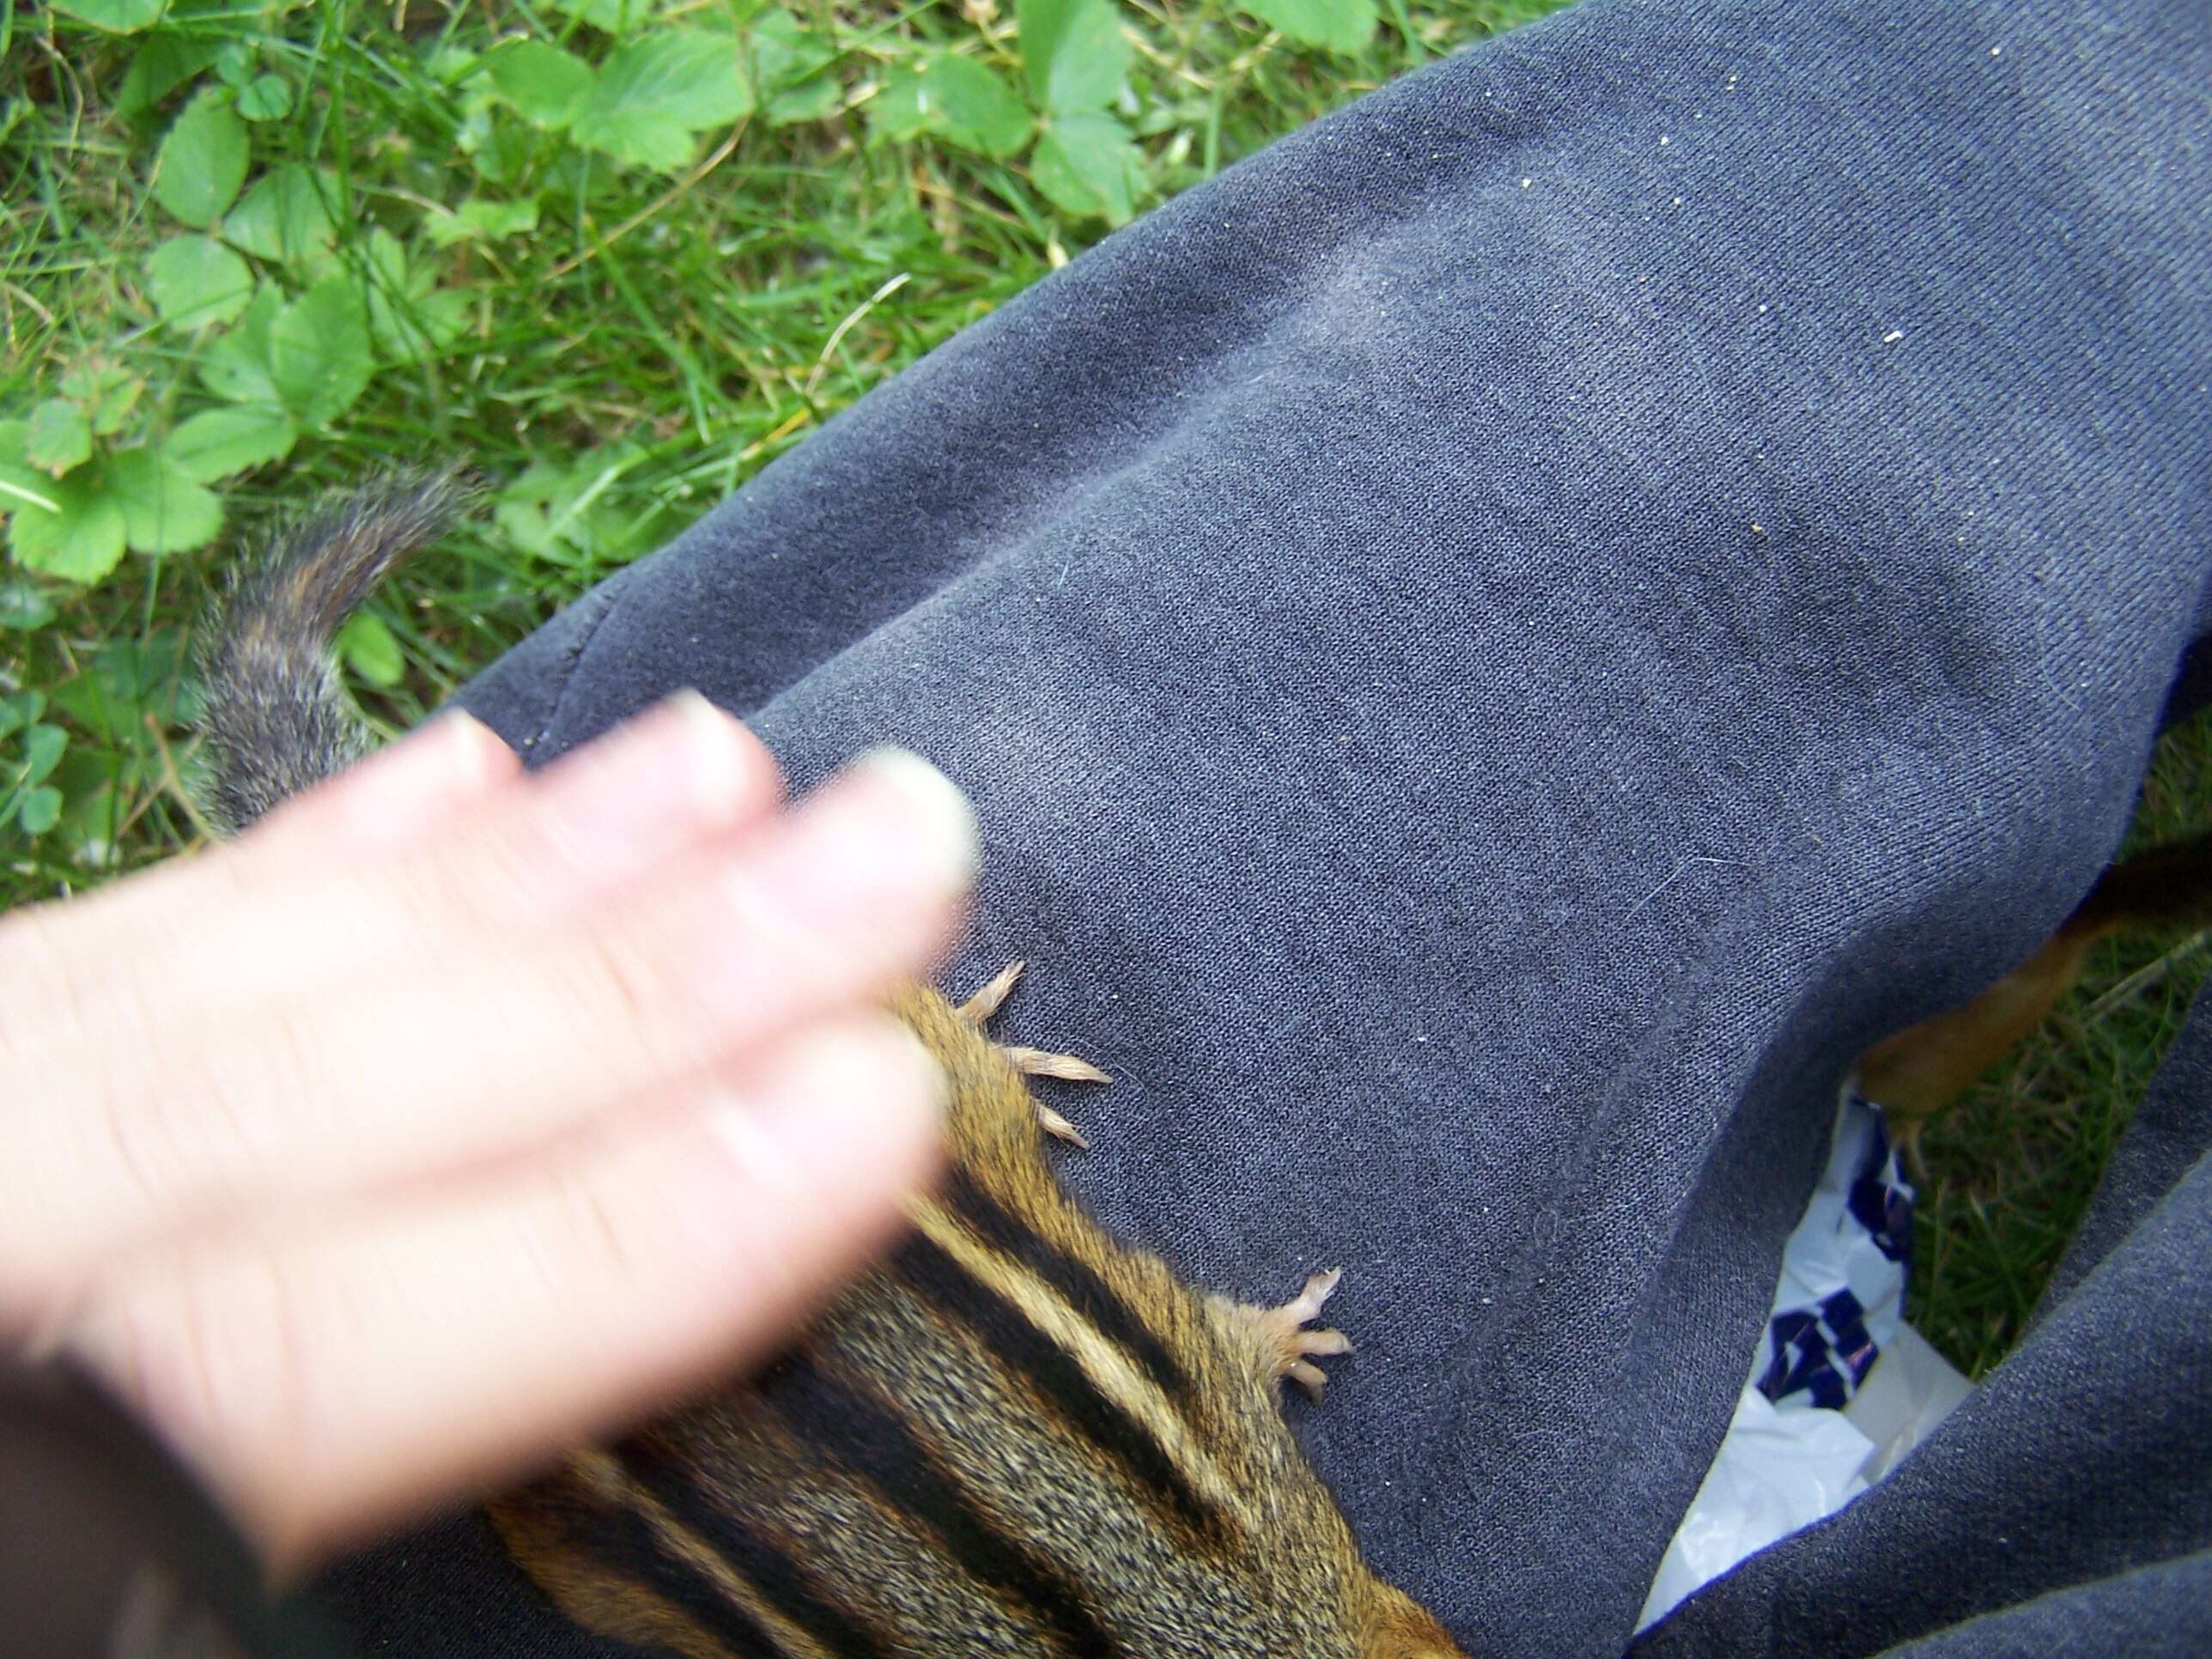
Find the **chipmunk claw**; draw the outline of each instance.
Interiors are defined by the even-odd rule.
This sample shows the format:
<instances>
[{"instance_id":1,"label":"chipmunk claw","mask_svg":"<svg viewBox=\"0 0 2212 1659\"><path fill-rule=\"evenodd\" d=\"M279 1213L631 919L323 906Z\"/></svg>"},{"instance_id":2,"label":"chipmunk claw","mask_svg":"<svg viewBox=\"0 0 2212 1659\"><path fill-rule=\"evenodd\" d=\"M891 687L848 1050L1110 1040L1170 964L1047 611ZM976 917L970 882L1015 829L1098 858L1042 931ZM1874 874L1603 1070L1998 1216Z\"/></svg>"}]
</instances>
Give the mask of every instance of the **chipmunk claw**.
<instances>
[{"instance_id":1,"label":"chipmunk claw","mask_svg":"<svg viewBox=\"0 0 2212 1659\"><path fill-rule=\"evenodd\" d=\"M1024 960L1017 959L1010 963L986 984L957 1007L957 1012L970 1024L981 1030L997 1012L1026 967Z\"/></svg>"},{"instance_id":2,"label":"chipmunk claw","mask_svg":"<svg viewBox=\"0 0 2212 1659\"><path fill-rule=\"evenodd\" d=\"M1313 1399L1320 1398L1328 1376L1312 1359L1351 1353L1354 1346L1340 1329L1309 1328L1341 1279L1341 1270L1334 1268L1309 1276L1297 1297L1278 1307L1264 1308L1218 1299L1255 1331L1266 1354L1271 1379L1287 1378L1301 1385Z\"/></svg>"},{"instance_id":3,"label":"chipmunk claw","mask_svg":"<svg viewBox=\"0 0 2212 1659\"><path fill-rule=\"evenodd\" d=\"M1085 1151L1090 1150L1090 1143L1079 1130L1065 1116L1042 1103L1036 1103L1035 1109L1038 1125L1045 1133Z\"/></svg>"},{"instance_id":4,"label":"chipmunk claw","mask_svg":"<svg viewBox=\"0 0 2212 1659\"><path fill-rule=\"evenodd\" d=\"M994 1044L1018 1073L1095 1084L1111 1083L1110 1075L1079 1057L1016 1045ZM957 1008L959 1017L980 1030L999 1011L1024 970L1026 963L1017 958ZM1045 1133L1084 1150L1089 1150L1089 1142L1067 1118L1040 1102L1035 1105L1038 1124Z\"/></svg>"}]
</instances>

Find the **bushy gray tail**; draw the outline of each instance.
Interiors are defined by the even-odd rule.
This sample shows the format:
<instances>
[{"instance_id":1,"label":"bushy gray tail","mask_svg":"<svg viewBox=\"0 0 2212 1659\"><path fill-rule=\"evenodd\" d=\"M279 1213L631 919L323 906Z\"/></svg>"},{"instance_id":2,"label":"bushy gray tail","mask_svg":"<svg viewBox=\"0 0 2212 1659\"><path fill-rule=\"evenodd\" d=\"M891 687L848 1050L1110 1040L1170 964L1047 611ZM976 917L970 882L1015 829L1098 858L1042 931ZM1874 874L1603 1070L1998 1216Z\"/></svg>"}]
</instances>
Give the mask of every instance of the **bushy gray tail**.
<instances>
[{"instance_id":1,"label":"bushy gray tail","mask_svg":"<svg viewBox=\"0 0 2212 1659\"><path fill-rule=\"evenodd\" d=\"M327 502L280 534L261 556L240 570L201 635L199 659L204 700L201 724L210 768L205 806L218 828L235 835L287 798L343 769L368 751L371 736L340 686L331 653L331 637L348 616L393 568L444 531L470 504L477 492L458 471L398 475Z\"/></svg>"}]
</instances>

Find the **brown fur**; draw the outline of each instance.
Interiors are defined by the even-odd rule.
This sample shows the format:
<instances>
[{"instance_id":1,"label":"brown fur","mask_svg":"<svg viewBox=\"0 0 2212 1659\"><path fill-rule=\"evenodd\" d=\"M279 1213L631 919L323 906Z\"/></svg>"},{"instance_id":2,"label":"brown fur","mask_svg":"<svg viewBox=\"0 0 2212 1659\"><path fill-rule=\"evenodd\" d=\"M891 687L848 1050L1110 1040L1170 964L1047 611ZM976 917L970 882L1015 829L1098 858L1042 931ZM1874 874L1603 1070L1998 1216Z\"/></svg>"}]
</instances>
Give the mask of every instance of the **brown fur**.
<instances>
[{"instance_id":1,"label":"brown fur","mask_svg":"<svg viewBox=\"0 0 2212 1659\"><path fill-rule=\"evenodd\" d=\"M613 1449L578 1453L555 1475L490 1506L508 1547L570 1616L592 1628L690 1656L746 1653L1022 1654L1443 1656L1459 1652L1436 1621L1366 1568L1343 1517L1298 1452L1277 1407L1278 1381L1304 1351L1269 1313L1195 1293L1155 1257L1118 1246L1066 1198L1050 1170L1023 1079L997 1047L933 991L912 986L895 1005L945 1066L952 1087L949 1148L959 1173L1010 1231L973 1224L977 1198L956 1190L913 1206L920 1234L956 1264L954 1286L986 1285L1074 1365L1073 1394L1116 1406L1187 1484L1200 1515L1185 1514L1127 1460L1101 1449L959 1299L948 1308L894 1261L858 1280L760 1384L739 1383ZM793 1364L895 1417L912 1442L894 1454L859 1431L846 1443L811 1433L806 1407L778 1394ZM1188 1389L1164 1385L1105 1316L1021 1257L1036 1244L1082 1265L1158 1344ZM779 1604L743 1559L756 1548L796 1576L803 1604L826 1605L865 1635L865 1646ZM709 1584L770 1644L749 1650L738 1626L718 1636L698 1631L683 1601ZM964 1526L1016 1565L1007 1582L985 1583L963 1563L951 1534ZM623 1505L641 1524L621 1537L591 1519ZM902 1484L909 1452L929 1468L927 1498ZM736 1545L696 1524L706 1513L746 1536ZM689 1522L669 1500L672 1484L701 1504Z\"/></svg>"},{"instance_id":2,"label":"brown fur","mask_svg":"<svg viewBox=\"0 0 2212 1659\"><path fill-rule=\"evenodd\" d=\"M1859 1061L1860 1091L1885 1108L1909 1146L1926 1118L1950 1105L2045 1017L2076 981L2091 945L2111 934L2212 921L2212 835L2158 848L2109 869L2062 927L2027 963L1960 1008L1946 1012L1885 1039L1867 1050Z\"/></svg>"},{"instance_id":3,"label":"brown fur","mask_svg":"<svg viewBox=\"0 0 2212 1659\"><path fill-rule=\"evenodd\" d=\"M959 1011L921 984L900 990L893 1006L942 1064L949 1081L951 1176L937 1193L913 1202L910 1238L846 1291L777 1362L610 1448L577 1450L553 1474L492 1501L489 1512L514 1558L568 1618L595 1631L684 1659L744 1655L1060 1656L1443 1659L1460 1652L1431 1616L1375 1576L1277 1409L1281 1377L1319 1386L1312 1358L1346 1348L1339 1334L1307 1328L1335 1276L1319 1275L1285 1308L1263 1310L1194 1291L1155 1256L1120 1247L1067 1198L1044 1158L1040 1126L1080 1139L1030 1098L1022 1073L1098 1076L1069 1058L998 1048L981 1030L1012 972ZM204 654L214 812L233 830L364 753L368 743L326 659L328 636L378 578L443 524L462 498L450 475L386 484L312 520L238 587Z\"/></svg>"},{"instance_id":4,"label":"brown fur","mask_svg":"<svg viewBox=\"0 0 2212 1659\"><path fill-rule=\"evenodd\" d=\"M456 471L397 476L371 489L328 501L281 536L265 553L241 567L219 610L201 630L199 669L204 692L201 726L210 769L204 804L210 818L227 833L238 833L283 800L359 759L371 745L365 726L342 692L329 653L331 635L387 573L443 531L469 503L474 492Z\"/></svg>"}]
</instances>

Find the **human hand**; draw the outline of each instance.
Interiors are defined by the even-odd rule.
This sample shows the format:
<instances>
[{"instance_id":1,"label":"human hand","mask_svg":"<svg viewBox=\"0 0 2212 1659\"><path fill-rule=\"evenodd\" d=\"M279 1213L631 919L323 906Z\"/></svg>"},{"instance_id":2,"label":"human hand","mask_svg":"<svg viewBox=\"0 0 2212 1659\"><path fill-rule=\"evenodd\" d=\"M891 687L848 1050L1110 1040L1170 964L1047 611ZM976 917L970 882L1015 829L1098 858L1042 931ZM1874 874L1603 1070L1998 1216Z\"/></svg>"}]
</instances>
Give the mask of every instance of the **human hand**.
<instances>
[{"instance_id":1,"label":"human hand","mask_svg":"<svg viewBox=\"0 0 2212 1659\"><path fill-rule=\"evenodd\" d=\"M85 1362L194 1464L274 1564L295 1568L349 1538L524 1468L564 1442L623 1422L763 1350L896 1225L896 1203L933 1170L943 1079L915 1040L868 1001L891 980L921 970L954 924L975 868L973 819L951 785L910 756L866 760L787 812L773 760L738 723L687 695L532 777L481 724L454 714L281 809L239 841L79 900L0 917L0 1336Z\"/></svg>"}]
</instances>

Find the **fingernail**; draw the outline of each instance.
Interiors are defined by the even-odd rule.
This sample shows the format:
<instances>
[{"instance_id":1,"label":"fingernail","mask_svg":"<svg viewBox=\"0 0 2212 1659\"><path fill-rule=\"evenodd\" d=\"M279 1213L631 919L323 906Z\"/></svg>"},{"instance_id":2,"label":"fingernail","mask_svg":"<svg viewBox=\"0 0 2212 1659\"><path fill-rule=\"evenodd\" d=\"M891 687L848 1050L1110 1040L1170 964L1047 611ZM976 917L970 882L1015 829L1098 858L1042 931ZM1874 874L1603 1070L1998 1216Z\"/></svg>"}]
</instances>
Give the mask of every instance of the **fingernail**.
<instances>
[{"instance_id":1,"label":"fingernail","mask_svg":"<svg viewBox=\"0 0 2212 1659\"><path fill-rule=\"evenodd\" d=\"M346 829L370 841L410 837L436 827L436 821L483 794L513 771L512 754L494 732L462 709L443 711L416 733L363 764L346 794L343 808Z\"/></svg>"},{"instance_id":2,"label":"fingernail","mask_svg":"<svg viewBox=\"0 0 2212 1659\"><path fill-rule=\"evenodd\" d=\"M742 736L736 722L694 690L678 692L624 727L556 763L546 784L545 805L553 836L573 862L587 872L609 876L642 868L705 833L735 822L741 815L747 792Z\"/></svg>"},{"instance_id":3,"label":"fingernail","mask_svg":"<svg viewBox=\"0 0 2212 1659\"><path fill-rule=\"evenodd\" d=\"M963 886L974 879L981 859L975 811L963 792L937 768L913 751L886 746L866 751L849 767L847 775L860 786L884 786L904 800L914 818L917 837L938 856L954 886Z\"/></svg>"},{"instance_id":4,"label":"fingernail","mask_svg":"<svg viewBox=\"0 0 2212 1659\"><path fill-rule=\"evenodd\" d=\"M817 928L875 915L886 904L909 904L964 891L975 877L979 850L975 816L963 794L933 766L907 750L879 748L863 756L799 811L792 835L765 852L747 884L778 898L804 927Z\"/></svg>"},{"instance_id":5,"label":"fingernail","mask_svg":"<svg viewBox=\"0 0 2212 1659\"><path fill-rule=\"evenodd\" d=\"M940 1127L949 1089L943 1071L907 1027L887 1018L848 1022L791 1041L759 1090L745 1098L728 1098L709 1105L706 1120L744 1178L765 1191L819 1193L826 1184L846 1182L885 1145L902 1146L913 1139L917 1127Z\"/></svg>"}]
</instances>

